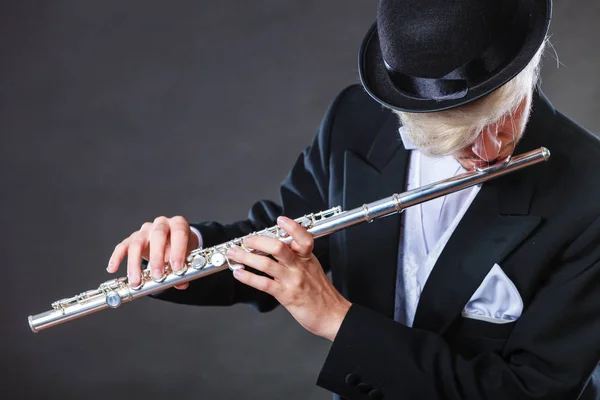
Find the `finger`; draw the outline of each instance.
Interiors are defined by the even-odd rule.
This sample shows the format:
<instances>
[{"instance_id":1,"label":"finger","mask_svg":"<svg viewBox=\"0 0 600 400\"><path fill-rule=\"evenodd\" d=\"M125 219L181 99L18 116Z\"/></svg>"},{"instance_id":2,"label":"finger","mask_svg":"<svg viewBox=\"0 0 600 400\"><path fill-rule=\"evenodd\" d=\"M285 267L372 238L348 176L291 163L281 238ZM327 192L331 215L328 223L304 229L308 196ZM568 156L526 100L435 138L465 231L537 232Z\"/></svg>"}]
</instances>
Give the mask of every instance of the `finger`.
<instances>
[{"instance_id":1,"label":"finger","mask_svg":"<svg viewBox=\"0 0 600 400\"><path fill-rule=\"evenodd\" d=\"M128 237L118 244L117 244L110 257L108 262L107 271L112 274L118 270L120 265L128 251L129 244L131 239Z\"/></svg>"},{"instance_id":2,"label":"finger","mask_svg":"<svg viewBox=\"0 0 600 400\"><path fill-rule=\"evenodd\" d=\"M169 241L167 241L165 248L164 259L164 261L163 259L165 265L170 262L171 246Z\"/></svg>"},{"instance_id":3,"label":"finger","mask_svg":"<svg viewBox=\"0 0 600 400\"><path fill-rule=\"evenodd\" d=\"M169 223L171 232L171 239L170 243L171 247L170 259L171 265L174 271L178 271L182 269L186 256L190 232L189 225L185 218L178 216L170 219Z\"/></svg>"},{"instance_id":4,"label":"finger","mask_svg":"<svg viewBox=\"0 0 600 400\"><path fill-rule=\"evenodd\" d=\"M141 270L142 252L147 248L148 242L148 233L152 225L151 223L145 223L140 231L134 232L130 237L130 243L128 248L127 273L130 284L134 286L140 285L141 277Z\"/></svg>"},{"instance_id":5,"label":"finger","mask_svg":"<svg viewBox=\"0 0 600 400\"><path fill-rule=\"evenodd\" d=\"M238 269L233 272L234 277L239 281L245 284L263 292L270 294L276 298L282 293L284 288L283 284L267 277L257 275L253 273L243 269Z\"/></svg>"},{"instance_id":6,"label":"finger","mask_svg":"<svg viewBox=\"0 0 600 400\"><path fill-rule=\"evenodd\" d=\"M280 216L277 220L279 226L282 228L294 239L290 246L291 250L300 256L305 258L311 255L314 245L314 238L305 228L296 222L286 217Z\"/></svg>"},{"instance_id":7,"label":"finger","mask_svg":"<svg viewBox=\"0 0 600 400\"><path fill-rule=\"evenodd\" d=\"M154 277L158 279L161 278L164 272L164 268L165 252L167 244L169 232L170 231L168 219L164 217L158 217L154 220L150 236L150 262L151 272Z\"/></svg>"},{"instance_id":8,"label":"finger","mask_svg":"<svg viewBox=\"0 0 600 400\"><path fill-rule=\"evenodd\" d=\"M288 271L286 267L272 260L268 257L248 252L242 249L230 248L227 252L227 257L231 260L251 267L255 269L259 270L272 277L279 280L285 279Z\"/></svg>"},{"instance_id":9,"label":"finger","mask_svg":"<svg viewBox=\"0 0 600 400\"><path fill-rule=\"evenodd\" d=\"M268 254L272 255L279 261L286 266L292 266L297 257L297 255L292 251L288 245L277 239L256 235L251 235L244 238L243 241L244 246Z\"/></svg>"},{"instance_id":10,"label":"finger","mask_svg":"<svg viewBox=\"0 0 600 400\"><path fill-rule=\"evenodd\" d=\"M165 264L170 263L169 255L171 254L170 245L170 243L167 243L165 254ZM189 286L189 282L187 282L179 285L175 285L174 287L179 290L184 290L188 288Z\"/></svg>"}]
</instances>

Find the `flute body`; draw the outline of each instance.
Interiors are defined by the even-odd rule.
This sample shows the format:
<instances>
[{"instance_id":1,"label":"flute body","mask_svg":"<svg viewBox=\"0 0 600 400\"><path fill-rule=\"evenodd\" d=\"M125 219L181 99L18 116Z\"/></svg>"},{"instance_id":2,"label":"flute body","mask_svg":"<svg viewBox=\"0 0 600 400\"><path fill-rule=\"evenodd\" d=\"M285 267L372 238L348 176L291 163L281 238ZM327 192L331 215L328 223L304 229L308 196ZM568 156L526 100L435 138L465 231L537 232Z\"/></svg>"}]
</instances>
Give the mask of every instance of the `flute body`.
<instances>
[{"instance_id":1,"label":"flute body","mask_svg":"<svg viewBox=\"0 0 600 400\"><path fill-rule=\"evenodd\" d=\"M121 304L224 270L242 267L230 263L226 256L227 249L231 247L239 247L249 251L254 251L244 247L242 243L243 238L237 238L209 248L193 250L188 256L182 270L173 272L168 264L165 268L165 272L159 280L152 277L149 266L143 272L140 286L129 285L125 277L110 280L101 284L97 289L84 292L73 297L53 302L51 310L28 317L30 328L34 333L107 308L118 308ZM316 239L363 222L371 222L375 219L397 213L411 206L467 188L546 160L550 157L549 149L543 148L516 156L503 164L464 173L451 178L382 199L348 211L343 211L338 207L297 218L296 221L305 227ZM273 237L289 244L293 239L277 225L251 234Z\"/></svg>"}]
</instances>

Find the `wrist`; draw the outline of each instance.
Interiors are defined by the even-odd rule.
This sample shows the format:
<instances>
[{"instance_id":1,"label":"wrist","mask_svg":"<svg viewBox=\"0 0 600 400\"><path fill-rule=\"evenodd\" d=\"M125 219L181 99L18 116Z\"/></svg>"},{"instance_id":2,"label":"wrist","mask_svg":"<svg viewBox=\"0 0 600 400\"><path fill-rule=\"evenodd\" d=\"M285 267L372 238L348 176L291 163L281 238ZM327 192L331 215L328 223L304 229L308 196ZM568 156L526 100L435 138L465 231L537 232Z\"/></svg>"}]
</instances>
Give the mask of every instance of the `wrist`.
<instances>
[{"instance_id":1,"label":"wrist","mask_svg":"<svg viewBox=\"0 0 600 400\"><path fill-rule=\"evenodd\" d=\"M343 298L339 305L332 314L329 320L330 324L328 330L321 336L333 342L338 333L343 321L349 310L352 304L352 303Z\"/></svg>"}]
</instances>

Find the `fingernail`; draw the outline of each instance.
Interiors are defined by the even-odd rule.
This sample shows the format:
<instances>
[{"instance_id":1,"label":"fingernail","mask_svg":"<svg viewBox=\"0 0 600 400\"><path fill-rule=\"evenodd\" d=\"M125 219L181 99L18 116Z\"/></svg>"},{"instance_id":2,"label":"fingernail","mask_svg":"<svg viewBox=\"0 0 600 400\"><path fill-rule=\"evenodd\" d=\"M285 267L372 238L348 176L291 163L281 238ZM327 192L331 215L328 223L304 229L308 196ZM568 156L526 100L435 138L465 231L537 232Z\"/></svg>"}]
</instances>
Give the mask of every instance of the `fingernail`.
<instances>
[{"instance_id":1,"label":"fingernail","mask_svg":"<svg viewBox=\"0 0 600 400\"><path fill-rule=\"evenodd\" d=\"M244 272L245 273L243 269L235 269L233 272L234 277L238 278L242 276L243 276Z\"/></svg>"},{"instance_id":2,"label":"fingernail","mask_svg":"<svg viewBox=\"0 0 600 400\"><path fill-rule=\"evenodd\" d=\"M182 265L181 261L175 261L172 263L172 267L174 271L178 271L181 270L182 266Z\"/></svg>"},{"instance_id":3,"label":"fingernail","mask_svg":"<svg viewBox=\"0 0 600 400\"><path fill-rule=\"evenodd\" d=\"M111 270L113 266L112 262L109 262L107 267L106 269L109 273L110 271Z\"/></svg>"},{"instance_id":4,"label":"fingernail","mask_svg":"<svg viewBox=\"0 0 600 400\"><path fill-rule=\"evenodd\" d=\"M233 248L229 248L227 251L227 256L230 257L234 257L237 251L237 250Z\"/></svg>"},{"instance_id":5,"label":"fingernail","mask_svg":"<svg viewBox=\"0 0 600 400\"><path fill-rule=\"evenodd\" d=\"M283 226L287 225L288 223L288 219L286 217L282 216L281 216L277 218L278 225Z\"/></svg>"},{"instance_id":6,"label":"fingernail","mask_svg":"<svg viewBox=\"0 0 600 400\"><path fill-rule=\"evenodd\" d=\"M163 278L162 277L162 272L158 269L154 269L152 272L153 277L157 279Z\"/></svg>"}]
</instances>

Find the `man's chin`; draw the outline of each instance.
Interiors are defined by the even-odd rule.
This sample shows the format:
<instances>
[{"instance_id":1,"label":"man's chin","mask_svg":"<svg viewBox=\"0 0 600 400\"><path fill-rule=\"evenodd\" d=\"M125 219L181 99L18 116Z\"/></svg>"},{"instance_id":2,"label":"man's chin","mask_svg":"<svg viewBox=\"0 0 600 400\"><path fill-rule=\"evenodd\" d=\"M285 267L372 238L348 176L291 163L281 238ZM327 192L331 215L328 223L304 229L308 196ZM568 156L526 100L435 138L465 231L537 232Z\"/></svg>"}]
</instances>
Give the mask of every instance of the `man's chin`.
<instances>
[{"instance_id":1,"label":"man's chin","mask_svg":"<svg viewBox=\"0 0 600 400\"><path fill-rule=\"evenodd\" d=\"M484 168L492 166L497 162L495 161L488 162L483 160L479 160L477 161L471 161L472 167L475 168Z\"/></svg>"}]
</instances>

